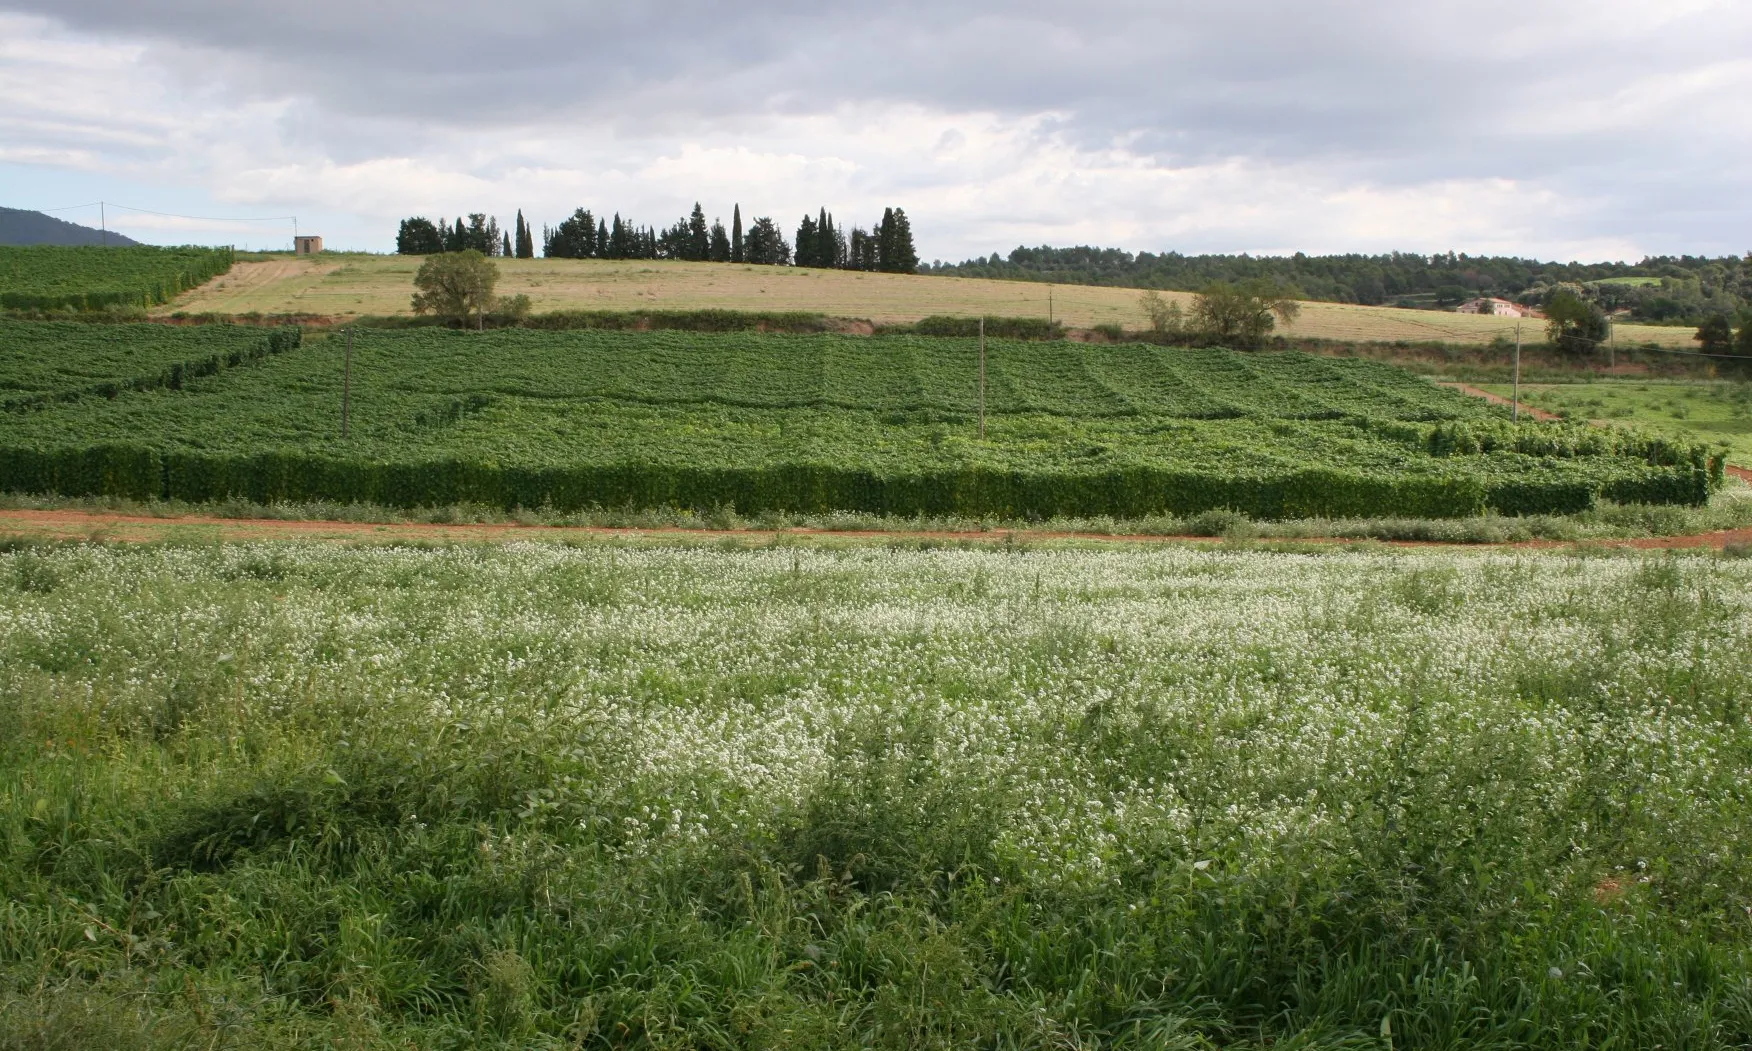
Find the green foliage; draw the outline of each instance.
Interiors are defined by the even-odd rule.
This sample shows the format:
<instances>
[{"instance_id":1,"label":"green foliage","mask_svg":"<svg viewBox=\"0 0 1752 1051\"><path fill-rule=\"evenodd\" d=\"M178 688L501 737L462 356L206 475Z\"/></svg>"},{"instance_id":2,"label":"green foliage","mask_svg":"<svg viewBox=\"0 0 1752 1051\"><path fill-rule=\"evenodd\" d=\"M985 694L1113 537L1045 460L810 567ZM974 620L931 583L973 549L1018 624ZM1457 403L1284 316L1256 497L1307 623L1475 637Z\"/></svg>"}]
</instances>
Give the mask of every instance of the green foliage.
<instances>
[{"instance_id":1,"label":"green foliage","mask_svg":"<svg viewBox=\"0 0 1752 1051\"><path fill-rule=\"evenodd\" d=\"M412 308L416 314L432 313L458 322L466 322L471 315L482 319L495 302L493 291L499 278L498 267L475 248L428 257L422 264L413 282L418 291L412 298Z\"/></svg>"},{"instance_id":2,"label":"green foliage","mask_svg":"<svg viewBox=\"0 0 1752 1051\"><path fill-rule=\"evenodd\" d=\"M983 319L987 337L1021 340L1058 340L1064 338L1064 326L1044 318L988 316ZM975 338L979 334L981 319L977 317L934 315L922 319L910 325L884 326L883 332L910 333L924 336Z\"/></svg>"},{"instance_id":3,"label":"green foliage","mask_svg":"<svg viewBox=\"0 0 1752 1051\"><path fill-rule=\"evenodd\" d=\"M1177 336L1185 330L1186 324L1185 312L1178 302L1167 301L1154 289L1141 292L1139 299L1140 306L1149 320L1152 332L1160 336Z\"/></svg>"},{"instance_id":4,"label":"green foliage","mask_svg":"<svg viewBox=\"0 0 1752 1051\"><path fill-rule=\"evenodd\" d=\"M1728 354L1734 351L1735 337L1730 320L1725 315L1715 314L1706 319L1699 327L1694 337L1703 353L1718 354Z\"/></svg>"},{"instance_id":5,"label":"green foliage","mask_svg":"<svg viewBox=\"0 0 1752 1051\"><path fill-rule=\"evenodd\" d=\"M71 325L63 323L0 321L0 409L20 410L87 397L115 398L124 392L165 388L180 389L185 382L295 348L301 343L299 328L266 329L218 324L188 328L151 324L115 325Z\"/></svg>"},{"instance_id":6,"label":"green foliage","mask_svg":"<svg viewBox=\"0 0 1752 1051\"><path fill-rule=\"evenodd\" d=\"M405 255L433 255L442 253L445 249L445 235L432 221L424 217L411 217L401 221L397 236L397 253Z\"/></svg>"},{"instance_id":7,"label":"green foliage","mask_svg":"<svg viewBox=\"0 0 1752 1051\"><path fill-rule=\"evenodd\" d=\"M1295 290L1282 288L1268 281L1256 280L1239 283L1217 282L1204 288L1195 296L1189 324L1198 332L1220 345L1252 347L1258 346L1280 321L1287 325L1299 315L1300 309Z\"/></svg>"},{"instance_id":8,"label":"green foliage","mask_svg":"<svg viewBox=\"0 0 1752 1051\"><path fill-rule=\"evenodd\" d=\"M1191 514L1224 507L1259 519L1576 512L1600 500L1702 503L1721 469L1698 449L1531 425L1505 430L1481 425L1501 411L1377 362L1298 355L988 340L988 441L975 439L977 342L963 338L805 336L509 330L480 334L433 329L356 334L350 438L338 437L341 372L337 341L158 392L53 406L0 423L0 489L172 499L331 500L410 506L735 508L745 513L846 511L1025 518ZM9 329L22 362L53 337L52 327Z\"/></svg>"},{"instance_id":9,"label":"green foliage","mask_svg":"<svg viewBox=\"0 0 1752 1051\"><path fill-rule=\"evenodd\" d=\"M113 307L149 307L161 304L230 270L234 258L231 248L88 247L50 246L0 246L0 309L24 311L95 311Z\"/></svg>"},{"instance_id":10,"label":"green foliage","mask_svg":"<svg viewBox=\"0 0 1752 1051\"><path fill-rule=\"evenodd\" d=\"M1548 342L1566 353L1581 355L1594 352L1607 336L1607 321L1603 312L1595 305L1566 290L1557 292L1546 304Z\"/></svg>"},{"instance_id":11,"label":"green foliage","mask_svg":"<svg viewBox=\"0 0 1752 1051\"><path fill-rule=\"evenodd\" d=\"M868 1048L1396 1048L1406 1051L1661 1047L1737 1051L1752 1041L1752 881L1745 790L1752 564L1728 559L1337 552L1321 556L1171 549L1081 552L564 547L343 549L309 544L121 547L81 544L0 551L0 1047L68 1049L731 1047Z\"/></svg>"},{"instance_id":12,"label":"green foliage","mask_svg":"<svg viewBox=\"0 0 1752 1051\"><path fill-rule=\"evenodd\" d=\"M926 267L930 273L1029 281L1195 291L1217 281L1261 280L1300 288L1309 300L1427 307L1492 294L1538 306L1560 289L1567 288L1607 310L1627 309L1640 321L1697 323L1709 315L1752 307L1752 257L1650 257L1635 263L1567 263L1449 253L1431 256L1403 253L1379 255L1288 256L1135 254L1115 249L1040 246L1017 248L1008 255Z\"/></svg>"}]
</instances>

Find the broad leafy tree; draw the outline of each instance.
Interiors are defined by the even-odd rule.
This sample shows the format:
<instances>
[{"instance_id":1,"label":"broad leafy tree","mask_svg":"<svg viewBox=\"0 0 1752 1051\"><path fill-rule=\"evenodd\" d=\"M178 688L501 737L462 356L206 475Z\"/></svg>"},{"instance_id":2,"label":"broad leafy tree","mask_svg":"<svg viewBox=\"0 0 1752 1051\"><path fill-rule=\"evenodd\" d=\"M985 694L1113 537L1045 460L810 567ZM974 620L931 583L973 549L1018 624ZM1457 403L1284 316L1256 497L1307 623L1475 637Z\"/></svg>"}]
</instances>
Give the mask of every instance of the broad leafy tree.
<instances>
[{"instance_id":1,"label":"broad leafy tree","mask_svg":"<svg viewBox=\"0 0 1752 1051\"><path fill-rule=\"evenodd\" d=\"M1701 344L1701 352L1713 354L1728 354L1734 351L1735 337L1730 320L1725 315L1715 314L1704 320L1695 333L1694 339Z\"/></svg>"},{"instance_id":2,"label":"broad leafy tree","mask_svg":"<svg viewBox=\"0 0 1752 1051\"><path fill-rule=\"evenodd\" d=\"M432 221L422 216L402 219L396 241L398 254L409 255L429 255L445 251L444 236Z\"/></svg>"},{"instance_id":3,"label":"broad leafy tree","mask_svg":"<svg viewBox=\"0 0 1752 1051\"><path fill-rule=\"evenodd\" d=\"M1558 290L1545 305L1548 343L1567 353L1578 355L1592 352L1605 340L1607 333L1607 318L1600 308L1568 290Z\"/></svg>"},{"instance_id":4,"label":"broad leafy tree","mask_svg":"<svg viewBox=\"0 0 1752 1051\"><path fill-rule=\"evenodd\" d=\"M1192 328L1217 342L1242 347L1257 347L1279 322L1288 325L1299 316L1300 306L1293 289L1287 289L1268 281L1257 280L1240 283L1216 282L1195 294L1191 318Z\"/></svg>"},{"instance_id":5,"label":"broad leafy tree","mask_svg":"<svg viewBox=\"0 0 1752 1051\"><path fill-rule=\"evenodd\" d=\"M468 250L429 256L421 265L414 282L417 292L412 298L412 308L418 314L430 313L465 324L472 315L484 326L484 315L494 304L494 292L499 276L498 267L480 251Z\"/></svg>"}]
</instances>

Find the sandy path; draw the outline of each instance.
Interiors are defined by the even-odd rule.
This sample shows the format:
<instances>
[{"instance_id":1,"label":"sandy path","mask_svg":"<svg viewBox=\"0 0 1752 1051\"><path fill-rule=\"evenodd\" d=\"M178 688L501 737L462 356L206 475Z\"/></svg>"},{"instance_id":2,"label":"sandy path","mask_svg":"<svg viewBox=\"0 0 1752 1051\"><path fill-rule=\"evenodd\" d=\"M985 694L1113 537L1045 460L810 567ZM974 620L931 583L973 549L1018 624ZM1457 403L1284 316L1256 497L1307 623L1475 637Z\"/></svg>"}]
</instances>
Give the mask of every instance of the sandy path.
<instances>
[{"instance_id":1,"label":"sandy path","mask_svg":"<svg viewBox=\"0 0 1752 1051\"><path fill-rule=\"evenodd\" d=\"M1130 544L1211 543L1219 539L1206 536L1121 535L1050 531L908 531L793 529L788 530L582 527L503 524L368 523L221 518L204 516L158 517L64 510L0 510L0 532L55 539L146 542L170 540L255 541L298 539L377 544L404 542L495 543L595 538L741 539L771 542L785 536L897 541L924 540L1002 544L1014 541L1073 540ZM1730 544L1752 544L1752 528L1688 536L1589 541L1589 545L1642 549L1722 548ZM1393 546L1561 549L1575 546L1567 541L1538 540L1500 544L1459 544L1417 541L1392 541ZM1364 542L1342 538L1309 538L1297 541L1267 541L1273 543L1343 544Z\"/></svg>"},{"instance_id":2,"label":"sandy path","mask_svg":"<svg viewBox=\"0 0 1752 1051\"><path fill-rule=\"evenodd\" d=\"M1512 399L1503 397L1472 385L1455 382L1441 382L1437 385L1450 388L1471 396L1482 398L1493 404L1509 408L1513 404ZM1558 415L1521 403L1521 411L1536 420L1549 422L1561 419Z\"/></svg>"}]
</instances>

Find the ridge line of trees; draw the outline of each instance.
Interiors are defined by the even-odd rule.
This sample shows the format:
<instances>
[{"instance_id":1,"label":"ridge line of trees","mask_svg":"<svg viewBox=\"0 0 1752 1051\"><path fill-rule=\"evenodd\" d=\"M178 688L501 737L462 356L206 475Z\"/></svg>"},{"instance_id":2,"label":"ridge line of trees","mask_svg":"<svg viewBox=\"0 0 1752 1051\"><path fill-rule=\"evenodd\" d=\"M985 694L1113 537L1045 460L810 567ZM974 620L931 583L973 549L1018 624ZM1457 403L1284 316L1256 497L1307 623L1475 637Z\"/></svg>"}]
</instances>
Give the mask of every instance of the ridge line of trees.
<instances>
[{"instance_id":1,"label":"ridge line of trees","mask_svg":"<svg viewBox=\"0 0 1752 1051\"><path fill-rule=\"evenodd\" d=\"M1195 292L1214 283L1265 280L1300 289L1307 298L1321 301L1434 308L1451 307L1472 298L1500 297L1543 309L1561 291L1629 320L1694 325L1712 316L1733 317L1752 306L1752 252L1745 257L1654 256L1635 263L1560 263L1510 257L1450 253L1428 256L1411 253L1269 256L1160 254L1093 247L1019 246L1005 258L995 254L958 263L934 262L919 268L929 274Z\"/></svg>"},{"instance_id":2,"label":"ridge line of trees","mask_svg":"<svg viewBox=\"0 0 1752 1051\"><path fill-rule=\"evenodd\" d=\"M554 226L543 225L540 240L541 254L548 258L663 259L907 273L918 272L919 261L909 220L903 208L886 207L880 220L869 228L840 226L823 206L816 215L805 215L796 231L794 249L771 216L756 217L745 229L739 204L734 206L731 225L727 230L720 218L708 223L703 207L696 201L690 214L664 229L636 225L615 212L611 218L581 207ZM534 257L538 240L519 209L512 230L502 234L495 219L477 212L450 224L418 216L402 219L397 239L397 254L428 255L473 250L485 256Z\"/></svg>"}]
</instances>

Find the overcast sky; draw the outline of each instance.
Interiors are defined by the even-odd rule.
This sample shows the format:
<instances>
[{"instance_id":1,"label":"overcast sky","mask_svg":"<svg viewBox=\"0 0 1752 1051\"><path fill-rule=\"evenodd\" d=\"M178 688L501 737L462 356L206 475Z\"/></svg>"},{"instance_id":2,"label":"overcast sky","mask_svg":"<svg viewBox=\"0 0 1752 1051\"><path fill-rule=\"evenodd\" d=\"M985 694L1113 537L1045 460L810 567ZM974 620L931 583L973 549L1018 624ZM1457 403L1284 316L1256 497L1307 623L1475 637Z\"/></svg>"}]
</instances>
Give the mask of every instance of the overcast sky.
<instances>
[{"instance_id":1,"label":"overcast sky","mask_svg":"<svg viewBox=\"0 0 1752 1051\"><path fill-rule=\"evenodd\" d=\"M954 259L1042 243L1206 252L1460 251L1588 260L1752 251L1752 3L1747 0L1278 0L1052 0L887 0L881 4L786 0L505 0L497 5L439 0L0 0L0 205L49 209L103 199L155 211L222 217L296 216L333 248L390 249L399 217L489 211L507 224L519 206L538 229L581 206L663 226L701 200L709 216L772 214L789 234L803 213L826 205L842 222L868 224L887 203L907 208L924 258ZM110 225L146 242L288 243L289 221L223 223L165 218L111 208ZM56 213L95 226L96 208Z\"/></svg>"}]
</instances>

